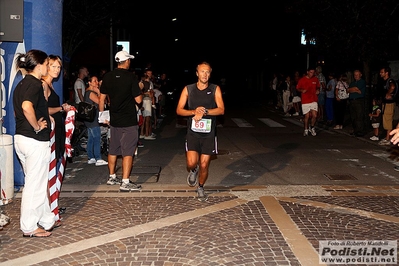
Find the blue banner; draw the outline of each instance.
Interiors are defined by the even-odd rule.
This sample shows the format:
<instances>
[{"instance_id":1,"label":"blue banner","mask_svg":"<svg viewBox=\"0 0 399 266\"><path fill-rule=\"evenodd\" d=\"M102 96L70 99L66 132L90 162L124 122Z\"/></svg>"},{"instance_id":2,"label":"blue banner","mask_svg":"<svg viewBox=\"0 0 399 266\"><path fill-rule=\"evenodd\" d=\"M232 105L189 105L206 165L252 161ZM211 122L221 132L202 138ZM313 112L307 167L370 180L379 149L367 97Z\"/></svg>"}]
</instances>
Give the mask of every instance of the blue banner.
<instances>
[{"instance_id":1,"label":"blue banner","mask_svg":"<svg viewBox=\"0 0 399 266\"><path fill-rule=\"evenodd\" d=\"M1 84L1 112L0 114L3 118L3 124L2 133L14 136L15 132L15 121L13 113L13 105L12 103L13 91L18 83L23 77L21 72L17 70L14 63L17 53L25 53L32 49L39 49L49 54L59 55L62 59L62 20L63 0L24 0L24 37L22 43L12 42L0 42ZM24 186L24 176L22 168L14 152L14 182L15 186ZM60 97L63 102L62 71L59 77L53 84L56 92Z\"/></svg>"}]
</instances>

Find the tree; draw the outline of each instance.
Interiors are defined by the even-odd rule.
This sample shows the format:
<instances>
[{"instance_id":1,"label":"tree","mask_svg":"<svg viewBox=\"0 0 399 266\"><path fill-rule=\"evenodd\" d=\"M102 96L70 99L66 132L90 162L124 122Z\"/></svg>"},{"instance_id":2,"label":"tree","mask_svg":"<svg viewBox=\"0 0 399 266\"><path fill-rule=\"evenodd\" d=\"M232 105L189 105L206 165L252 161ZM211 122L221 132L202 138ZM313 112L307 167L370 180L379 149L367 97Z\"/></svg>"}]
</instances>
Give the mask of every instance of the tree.
<instances>
[{"instance_id":1,"label":"tree","mask_svg":"<svg viewBox=\"0 0 399 266\"><path fill-rule=\"evenodd\" d=\"M63 40L62 38L63 54L64 67L68 73L69 71L69 63L75 52L82 46L90 42L95 37L102 34L110 35L111 33L110 29L112 28L111 22L114 15L114 8L119 0L97 1L99 0L65 0L63 7Z\"/></svg>"},{"instance_id":2,"label":"tree","mask_svg":"<svg viewBox=\"0 0 399 266\"><path fill-rule=\"evenodd\" d=\"M350 1L342 0L293 0L287 7L288 12L297 18L301 27L311 32L317 38L317 50L319 54L323 54L328 58L336 65L347 68L362 68L367 82L370 81L371 65L376 63L378 64L391 60L397 56L397 51L399 27L399 2L395 0L378 1L372 0L354 0Z\"/></svg>"}]
</instances>

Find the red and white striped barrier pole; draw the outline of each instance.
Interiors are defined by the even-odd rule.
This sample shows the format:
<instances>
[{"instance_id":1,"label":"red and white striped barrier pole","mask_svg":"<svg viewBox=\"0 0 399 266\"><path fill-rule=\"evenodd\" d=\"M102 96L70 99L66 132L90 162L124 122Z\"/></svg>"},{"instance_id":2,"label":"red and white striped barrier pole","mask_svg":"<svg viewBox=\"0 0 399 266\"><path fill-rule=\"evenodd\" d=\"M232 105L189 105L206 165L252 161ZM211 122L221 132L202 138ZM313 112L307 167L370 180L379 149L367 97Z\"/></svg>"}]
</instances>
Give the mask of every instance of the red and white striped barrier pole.
<instances>
[{"instance_id":1,"label":"red and white striped barrier pole","mask_svg":"<svg viewBox=\"0 0 399 266\"><path fill-rule=\"evenodd\" d=\"M65 149L59 169L58 173L56 173L57 158L55 158L55 130L52 124L52 130L50 134L51 154L51 158L49 172L49 184L50 202L50 206L51 210L55 215L55 222L60 220L58 205L58 201L65 168L66 162L66 157L72 157L72 148L71 141L74 130L75 116L76 108L72 106L68 112L65 121L65 129L66 133L65 144Z\"/></svg>"}]
</instances>

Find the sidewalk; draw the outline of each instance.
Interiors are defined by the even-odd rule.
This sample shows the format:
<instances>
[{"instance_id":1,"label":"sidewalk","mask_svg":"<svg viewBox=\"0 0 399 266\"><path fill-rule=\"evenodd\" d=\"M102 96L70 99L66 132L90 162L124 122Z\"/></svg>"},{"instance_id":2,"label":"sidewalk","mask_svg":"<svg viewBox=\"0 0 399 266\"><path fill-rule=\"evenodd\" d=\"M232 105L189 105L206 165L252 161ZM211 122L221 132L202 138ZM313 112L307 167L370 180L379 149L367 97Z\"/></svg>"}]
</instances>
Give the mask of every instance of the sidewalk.
<instances>
[{"instance_id":1,"label":"sidewalk","mask_svg":"<svg viewBox=\"0 0 399 266\"><path fill-rule=\"evenodd\" d=\"M208 202L202 203L195 199L195 193L185 186L168 186L146 185L146 189L141 192L129 193L119 192L115 186L100 186L95 190L78 191L73 185L65 185L60 201L62 206L67 207L66 213L62 215L63 225L53 231L53 235L48 238L22 238L19 228L19 214L20 200L18 196L12 204L6 205L5 210L12 220L11 224L5 227L1 233L0 265L165 265L318 265L318 241L331 239L346 240L397 240L399 236L399 206L395 203L399 198L399 187L284 186L219 188L207 188L210 193Z\"/></svg>"},{"instance_id":2,"label":"sidewalk","mask_svg":"<svg viewBox=\"0 0 399 266\"><path fill-rule=\"evenodd\" d=\"M146 183L141 192L119 192L119 186L106 185L101 173L108 170L103 167L88 166L85 156L74 159L73 167L67 167L59 205L66 208L66 213L62 215L63 226L55 229L49 238L23 238L19 227L20 191L13 202L1 207L11 218L11 223L0 232L0 265L189 265L269 265L319 265L318 249L320 240L399 240L399 186L328 186L324 185L272 186L207 186L208 202L198 202L194 189L184 184L179 184L156 182L156 167L140 172L139 177ZM137 168L131 176L137 176Z\"/></svg>"}]
</instances>

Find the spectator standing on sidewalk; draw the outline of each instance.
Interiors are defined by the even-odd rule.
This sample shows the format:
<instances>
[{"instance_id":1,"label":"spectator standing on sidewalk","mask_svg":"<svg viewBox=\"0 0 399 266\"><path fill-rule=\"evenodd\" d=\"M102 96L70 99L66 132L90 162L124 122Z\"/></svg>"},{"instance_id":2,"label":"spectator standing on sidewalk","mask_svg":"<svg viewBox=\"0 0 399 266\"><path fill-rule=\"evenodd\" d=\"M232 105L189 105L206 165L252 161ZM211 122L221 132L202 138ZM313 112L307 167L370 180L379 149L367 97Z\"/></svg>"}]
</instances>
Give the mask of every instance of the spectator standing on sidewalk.
<instances>
[{"instance_id":1,"label":"spectator standing on sidewalk","mask_svg":"<svg viewBox=\"0 0 399 266\"><path fill-rule=\"evenodd\" d=\"M185 86L181 94L176 110L177 115L188 117L186 140L185 143L187 168L189 172L187 179L188 185L193 187L198 184L197 190L198 200L203 201L207 201L207 196L204 190L204 185L208 177L211 156L218 153L216 125L216 117L224 114L225 109L221 90L219 86L208 82L213 68L206 62L202 62L197 66L196 73L198 80L196 83Z\"/></svg>"},{"instance_id":2,"label":"spectator standing on sidewalk","mask_svg":"<svg viewBox=\"0 0 399 266\"><path fill-rule=\"evenodd\" d=\"M163 118L164 117L166 116L165 112L166 102L166 96L169 91L169 81L166 73L162 73L160 77L159 86L159 90L160 90L162 94L160 99L159 100L159 113L158 111L159 116Z\"/></svg>"},{"instance_id":3,"label":"spectator standing on sidewalk","mask_svg":"<svg viewBox=\"0 0 399 266\"><path fill-rule=\"evenodd\" d=\"M372 128L373 126L373 132L374 134L371 138L370 136L370 140L376 141L379 140L379 130L381 118L381 100L377 99L379 98L374 98L372 104L373 104L372 109L372 111L369 115L371 122Z\"/></svg>"},{"instance_id":4,"label":"spectator standing on sidewalk","mask_svg":"<svg viewBox=\"0 0 399 266\"><path fill-rule=\"evenodd\" d=\"M350 114L353 130L352 134L356 136L361 137L365 135L364 128L364 121L365 101L366 83L362 76L362 72L359 70L355 70L353 74L354 76L354 81L351 82L347 91L349 92L349 104Z\"/></svg>"},{"instance_id":5,"label":"spectator standing on sidewalk","mask_svg":"<svg viewBox=\"0 0 399 266\"><path fill-rule=\"evenodd\" d=\"M133 158L137 145L138 137L138 123L137 119L136 104L142 103L142 95L138 84L138 80L129 72L130 62L134 57L125 51L120 51L115 55L115 59L118 64L117 68L105 74L100 89L100 97L99 110L104 112L104 104L107 96L109 96L110 102L109 110L110 114L110 138L108 159L109 177L107 184L111 185L120 184L120 191L134 191L141 190L141 186L130 181L129 177L133 166ZM122 157L122 183L115 173L117 158L120 154Z\"/></svg>"},{"instance_id":6,"label":"spectator standing on sidewalk","mask_svg":"<svg viewBox=\"0 0 399 266\"><path fill-rule=\"evenodd\" d=\"M309 130L312 136L316 136L315 126L317 117L318 109L318 96L320 88L320 84L319 80L315 75L315 68L309 67L305 76L299 79L297 86L297 91L301 92L302 110L304 117L304 131L303 135L308 137ZM311 119L310 126L309 125L309 119Z\"/></svg>"},{"instance_id":7,"label":"spectator standing on sidewalk","mask_svg":"<svg viewBox=\"0 0 399 266\"><path fill-rule=\"evenodd\" d=\"M294 78L293 78L290 86L291 96L293 97L292 100L293 106L295 110L295 113L292 115L295 116L299 116L301 112L301 97L300 93L296 88L298 82L300 78L300 76L299 71L295 71L294 74Z\"/></svg>"},{"instance_id":8,"label":"spectator standing on sidewalk","mask_svg":"<svg viewBox=\"0 0 399 266\"><path fill-rule=\"evenodd\" d=\"M318 116L317 120L320 121L324 121L324 113L326 97L326 80L324 75L322 72L322 68L321 66L317 66L315 70L315 74L319 81L320 85L320 90L318 96Z\"/></svg>"},{"instance_id":9,"label":"spectator standing on sidewalk","mask_svg":"<svg viewBox=\"0 0 399 266\"><path fill-rule=\"evenodd\" d=\"M49 55L49 63L47 75L42 76L42 83L45 97L48 103L48 108L49 114L54 118L55 128L55 136L54 134L55 142L56 173L59 172L65 150L65 138L66 140L65 124L63 114L69 112L71 107L68 103L63 103L61 106L60 99L53 86L53 81L58 78L62 68L62 62L61 58L57 55ZM59 213L62 214L66 209L65 207L59 207ZM57 226L60 226L61 222L59 220Z\"/></svg>"},{"instance_id":10,"label":"spectator standing on sidewalk","mask_svg":"<svg viewBox=\"0 0 399 266\"><path fill-rule=\"evenodd\" d=\"M285 116L291 116L290 110L292 106L292 101L290 104L291 89L290 91L291 82L291 78L288 74L287 76L286 74L285 79L281 84L281 86L283 105L283 110L285 114Z\"/></svg>"},{"instance_id":11,"label":"spectator standing on sidewalk","mask_svg":"<svg viewBox=\"0 0 399 266\"><path fill-rule=\"evenodd\" d=\"M386 132L386 136L379 143L379 145L390 145L390 132L393 128L393 121L395 106L395 100L393 96L396 92L397 88L397 84L395 80L390 77L391 73L391 67L384 67L380 69L380 75L383 80L384 84L382 99L382 121L383 127Z\"/></svg>"},{"instance_id":12,"label":"spectator standing on sidewalk","mask_svg":"<svg viewBox=\"0 0 399 266\"><path fill-rule=\"evenodd\" d=\"M79 68L78 72L78 76L74 84L75 99L75 103L78 104L80 103L78 102L84 101L84 96L86 88L85 79L89 74L89 72L87 68L83 66Z\"/></svg>"},{"instance_id":13,"label":"spectator standing on sidewalk","mask_svg":"<svg viewBox=\"0 0 399 266\"><path fill-rule=\"evenodd\" d=\"M329 73L328 78L330 79L329 80L326 87L326 101L325 105L327 121L327 125L331 125L333 121L334 117L334 108L335 94L335 90L337 81L334 73Z\"/></svg>"},{"instance_id":14,"label":"spectator standing on sidewalk","mask_svg":"<svg viewBox=\"0 0 399 266\"><path fill-rule=\"evenodd\" d=\"M90 76L88 81L89 85L85 92L84 99L85 102L92 104L97 108L97 111L94 120L90 122L84 120L84 123L87 128L88 139L87 144L87 149L86 147L88 158L88 164L95 164L95 166L101 166L109 164L104 160L102 159L101 154L101 130L100 125L98 121L99 115L98 106L100 101L100 97L99 82L97 76L94 75Z\"/></svg>"},{"instance_id":15,"label":"spectator standing on sidewalk","mask_svg":"<svg viewBox=\"0 0 399 266\"><path fill-rule=\"evenodd\" d=\"M57 161L57 165L56 170L58 172L64 152L65 148L65 139L66 135L65 130L65 126L63 118L63 113L69 111L71 107L68 103L63 103L61 106L60 99L53 86L53 81L58 78L61 71L62 65L62 61L60 57L56 55L49 55L49 65L47 75L42 76L42 81L45 97L48 102L48 110L50 115L54 118L55 124L55 152Z\"/></svg>"},{"instance_id":16,"label":"spectator standing on sidewalk","mask_svg":"<svg viewBox=\"0 0 399 266\"><path fill-rule=\"evenodd\" d=\"M45 52L38 50L31 50L24 54L17 54L15 61L18 70L23 69L27 71L26 75L17 85L13 94L13 99L14 113L16 125L14 139L14 144L15 150L24 171L24 188L22 194L20 220L20 228L23 233L23 237L48 237L52 233L45 230L51 230L55 222L55 216L50 207L48 195L48 187L49 165L51 157L50 138L50 130L51 120L48 110L48 105L43 90L41 77L47 75L48 67L48 56Z\"/></svg>"},{"instance_id":17,"label":"spectator standing on sidewalk","mask_svg":"<svg viewBox=\"0 0 399 266\"><path fill-rule=\"evenodd\" d=\"M277 72L274 72L273 75L272 79L270 81L270 97L272 101L272 104L275 109L278 109L278 95L277 91L278 83L278 76Z\"/></svg>"},{"instance_id":18,"label":"spectator standing on sidewalk","mask_svg":"<svg viewBox=\"0 0 399 266\"><path fill-rule=\"evenodd\" d=\"M153 111L153 106L155 101L154 98L154 88L153 83L151 80L152 74L152 70L146 70L140 82L139 86L141 87L143 96L142 113L144 120L143 124L141 128L140 139L151 140L155 140L156 138L155 134L152 133L152 127L151 123Z\"/></svg>"},{"instance_id":19,"label":"spectator standing on sidewalk","mask_svg":"<svg viewBox=\"0 0 399 266\"><path fill-rule=\"evenodd\" d=\"M349 85L347 81L347 75L348 74L344 73L340 75L340 76L335 87L335 95L336 99L335 104L335 121L336 125L335 125L334 129L343 129L344 122L348 99L349 95L348 91Z\"/></svg>"}]
</instances>

